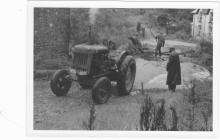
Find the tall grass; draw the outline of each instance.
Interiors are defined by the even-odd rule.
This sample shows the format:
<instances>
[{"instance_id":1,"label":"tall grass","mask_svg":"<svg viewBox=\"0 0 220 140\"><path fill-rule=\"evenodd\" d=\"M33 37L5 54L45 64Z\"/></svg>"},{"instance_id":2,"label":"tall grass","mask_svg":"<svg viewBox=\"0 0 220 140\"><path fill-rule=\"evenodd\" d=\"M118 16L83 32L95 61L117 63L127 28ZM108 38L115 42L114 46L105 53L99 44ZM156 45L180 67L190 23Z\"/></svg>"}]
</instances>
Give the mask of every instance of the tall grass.
<instances>
[{"instance_id":1,"label":"tall grass","mask_svg":"<svg viewBox=\"0 0 220 140\"><path fill-rule=\"evenodd\" d=\"M140 117L140 130L142 130L149 131L154 129L153 126L155 111L154 105L152 101L152 100L149 95L146 95L143 105L141 106Z\"/></svg>"},{"instance_id":2,"label":"tall grass","mask_svg":"<svg viewBox=\"0 0 220 140\"><path fill-rule=\"evenodd\" d=\"M212 73L213 69L213 43L209 41L203 40L202 39L199 43L198 41L198 45L196 51L193 56L194 58L194 62L205 67Z\"/></svg>"},{"instance_id":3,"label":"tall grass","mask_svg":"<svg viewBox=\"0 0 220 140\"><path fill-rule=\"evenodd\" d=\"M184 98L184 101L186 106L185 111L188 112L187 115L186 119L187 123L186 126L192 131L196 130L211 131L212 129L212 123L211 119L212 115L212 81L208 80L202 81L196 80L192 80L191 83L191 87L187 90L186 90L184 94L186 98ZM202 121L198 121L198 117L202 119ZM202 122L204 123L202 124L198 124L198 122Z\"/></svg>"},{"instance_id":4,"label":"tall grass","mask_svg":"<svg viewBox=\"0 0 220 140\"><path fill-rule=\"evenodd\" d=\"M154 103L149 95L146 95L145 99L141 107L140 114L140 122L139 120L140 126L140 130L145 131L178 131L177 124L178 119L176 110L174 107L170 107L170 110L166 110L165 107L165 101L164 99L160 99L158 100ZM165 119L165 115L167 111L171 111L172 115L172 126L170 129L167 125L166 127Z\"/></svg>"}]
</instances>

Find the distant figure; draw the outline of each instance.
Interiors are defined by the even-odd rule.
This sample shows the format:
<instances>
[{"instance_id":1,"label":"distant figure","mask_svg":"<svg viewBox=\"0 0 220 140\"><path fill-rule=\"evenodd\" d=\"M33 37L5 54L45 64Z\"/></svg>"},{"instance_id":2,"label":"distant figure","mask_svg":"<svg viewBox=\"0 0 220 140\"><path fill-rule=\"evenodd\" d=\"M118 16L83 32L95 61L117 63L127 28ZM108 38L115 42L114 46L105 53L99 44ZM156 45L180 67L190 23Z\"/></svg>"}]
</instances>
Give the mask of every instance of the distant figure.
<instances>
[{"instance_id":1,"label":"distant figure","mask_svg":"<svg viewBox=\"0 0 220 140\"><path fill-rule=\"evenodd\" d=\"M166 83L168 86L169 91L174 92L175 92L176 88L176 85L180 85L181 83L181 73L180 62L178 53L175 50L175 48L170 48L169 53L170 51L170 54L166 69L167 69L168 74L167 75L167 79Z\"/></svg>"},{"instance_id":2,"label":"distant figure","mask_svg":"<svg viewBox=\"0 0 220 140\"><path fill-rule=\"evenodd\" d=\"M137 22L136 30L138 34L140 33L141 29L141 23L139 22Z\"/></svg>"},{"instance_id":3,"label":"distant figure","mask_svg":"<svg viewBox=\"0 0 220 140\"><path fill-rule=\"evenodd\" d=\"M159 56L161 56L161 47L164 47L165 43L165 39L162 32L158 35L156 36L154 36L156 40L157 43L155 51L155 55L156 57L159 51Z\"/></svg>"},{"instance_id":4,"label":"distant figure","mask_svg":"<svg viewBox=\"0 0 220 140\"><path fill-rule=\"evenodd\" d=\"M135 47L135 49L138 49L142 54L143 52L142 45L139 39L138 38L138 34L136 34L136 35L128 37L129 41L130 39L131 41Z\"/></svg>"},{"instance_id":5,"label":"distant figure","mask_svg":"<svg viewBox=\"0 0 220 140\"><path fill-rule=\"evenodd\" d=\"M142 29L142 37L145 38L145 28L144 27L140 28Z\"/></svg>"}]
</instances>

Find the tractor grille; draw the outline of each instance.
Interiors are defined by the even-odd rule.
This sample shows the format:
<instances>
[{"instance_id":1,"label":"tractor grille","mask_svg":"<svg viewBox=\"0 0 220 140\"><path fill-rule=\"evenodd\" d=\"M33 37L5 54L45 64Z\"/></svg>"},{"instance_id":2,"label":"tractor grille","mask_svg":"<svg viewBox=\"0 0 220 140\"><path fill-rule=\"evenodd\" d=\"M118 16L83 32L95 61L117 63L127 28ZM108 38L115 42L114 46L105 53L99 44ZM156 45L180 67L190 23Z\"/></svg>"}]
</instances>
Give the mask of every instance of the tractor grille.
<instances>
[{"instance_id":1,"label":"tractor grille","mask_svg":"<svg viewBox=\"0 0 220 140\"><path fill-rule=\"evenodd\" d=\"M89 62L88 64L89 59L87 58L89 58L89 54L83 53L74 52L73 63L73 68L74 68L80 71L89 72Z\"/></svg>"}]
</instances>

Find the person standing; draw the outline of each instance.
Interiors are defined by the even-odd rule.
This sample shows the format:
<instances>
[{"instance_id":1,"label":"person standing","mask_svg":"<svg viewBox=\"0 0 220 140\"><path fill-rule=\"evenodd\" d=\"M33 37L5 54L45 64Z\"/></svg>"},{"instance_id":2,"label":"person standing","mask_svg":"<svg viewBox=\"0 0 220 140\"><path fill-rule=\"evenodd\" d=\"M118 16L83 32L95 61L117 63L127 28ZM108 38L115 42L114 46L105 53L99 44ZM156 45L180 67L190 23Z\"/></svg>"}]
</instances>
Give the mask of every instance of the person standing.
<instances>
[{"instance_id":1,"label":"person standing","mask_svg":"<svg viewBox=\"0 0 220 140\"><path fill-rule=\"evenodd\" d=\"M177 52L176 53L175 48L170 48L170 51L169 49L170 54L166 69L167 69L168 74L167 75L167 79L166 83L168 86L169 91L174 92L175 92L176 88L176 85L180 85L181 83L181 70L179 56Z\"/></svg>"},{"instance_id":2,"label":"person standing","mask_svg":"<svg viewBox=\"0 0 220 140\"><path fill-rule=\"evenodd\" d=\"M145 27L142 27L142 38L145 38Z\"/></svg>"},{"instance_id":3,"label":"person standing","mask_svg":"<svg viewBox=\"0 0 220 140\"><path fill-rule=\"evenodd\" d=\"M137 22L136 30L139 35L141 31L141 22Z\"/></svg>"},{"instance_id":4,"label":"person standing","mask_svg":"<svg viewBox=\"0 0 220 140\"><path fill-rule=\"evenodd\" d=\"M155 51L155 55L156 57L159 51L159 56L161 56L161 47L164 47L165 43L165 39L162 32L158 35L156 36L155 37L157 43Z\"/></svg>"},{"instance_id":5,"label":"person standing","mask_svg":"<svg viewBox=\"0 0 220 140\"><path fill-rule=\"evenodd\" d=\"M165 43L165 38L162 32L159 32L161 33L155 36L151 29L153 28L151 27L150 26L150 31L152 35L155 39L157 44L156 43L155 54L156 57L159 51L159 56L161 56L161 47L164 47Z\"/></svg>"}]
</instances>

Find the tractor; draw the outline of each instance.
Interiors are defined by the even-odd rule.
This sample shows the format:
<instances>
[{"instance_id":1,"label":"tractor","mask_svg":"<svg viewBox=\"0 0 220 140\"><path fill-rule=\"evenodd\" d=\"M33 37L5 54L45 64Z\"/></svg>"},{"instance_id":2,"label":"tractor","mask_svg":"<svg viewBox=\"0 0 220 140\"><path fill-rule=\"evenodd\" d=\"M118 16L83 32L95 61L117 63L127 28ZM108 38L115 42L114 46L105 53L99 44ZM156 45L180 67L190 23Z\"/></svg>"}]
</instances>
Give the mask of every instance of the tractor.
<instances>
[{"instance_id":1,"label":"tractor","mask_svg":"<svg viewBox=\"0 0 220 140\"><path fill-rule=\"evenodd\" d=\"M92 88L92 98L95 104L102 104L106 103L111 96L110 91L112 87L112 82L117 82L116 87L119 95L128 95L131 91L133 87L134 82L136 73L136 63L134 58L126 51L117 51L119 50L112 51L106 46L102 44L82 43L84 44L79 44L72 47L71 52L71 58L72 64L71 68L67 69L63 69L56 71L52 77L50 84L51 89L53 93L57 96L65 96L68 92L71 86L72 82L78 82L82 88Z\"/></svg>"}]
</instances>

